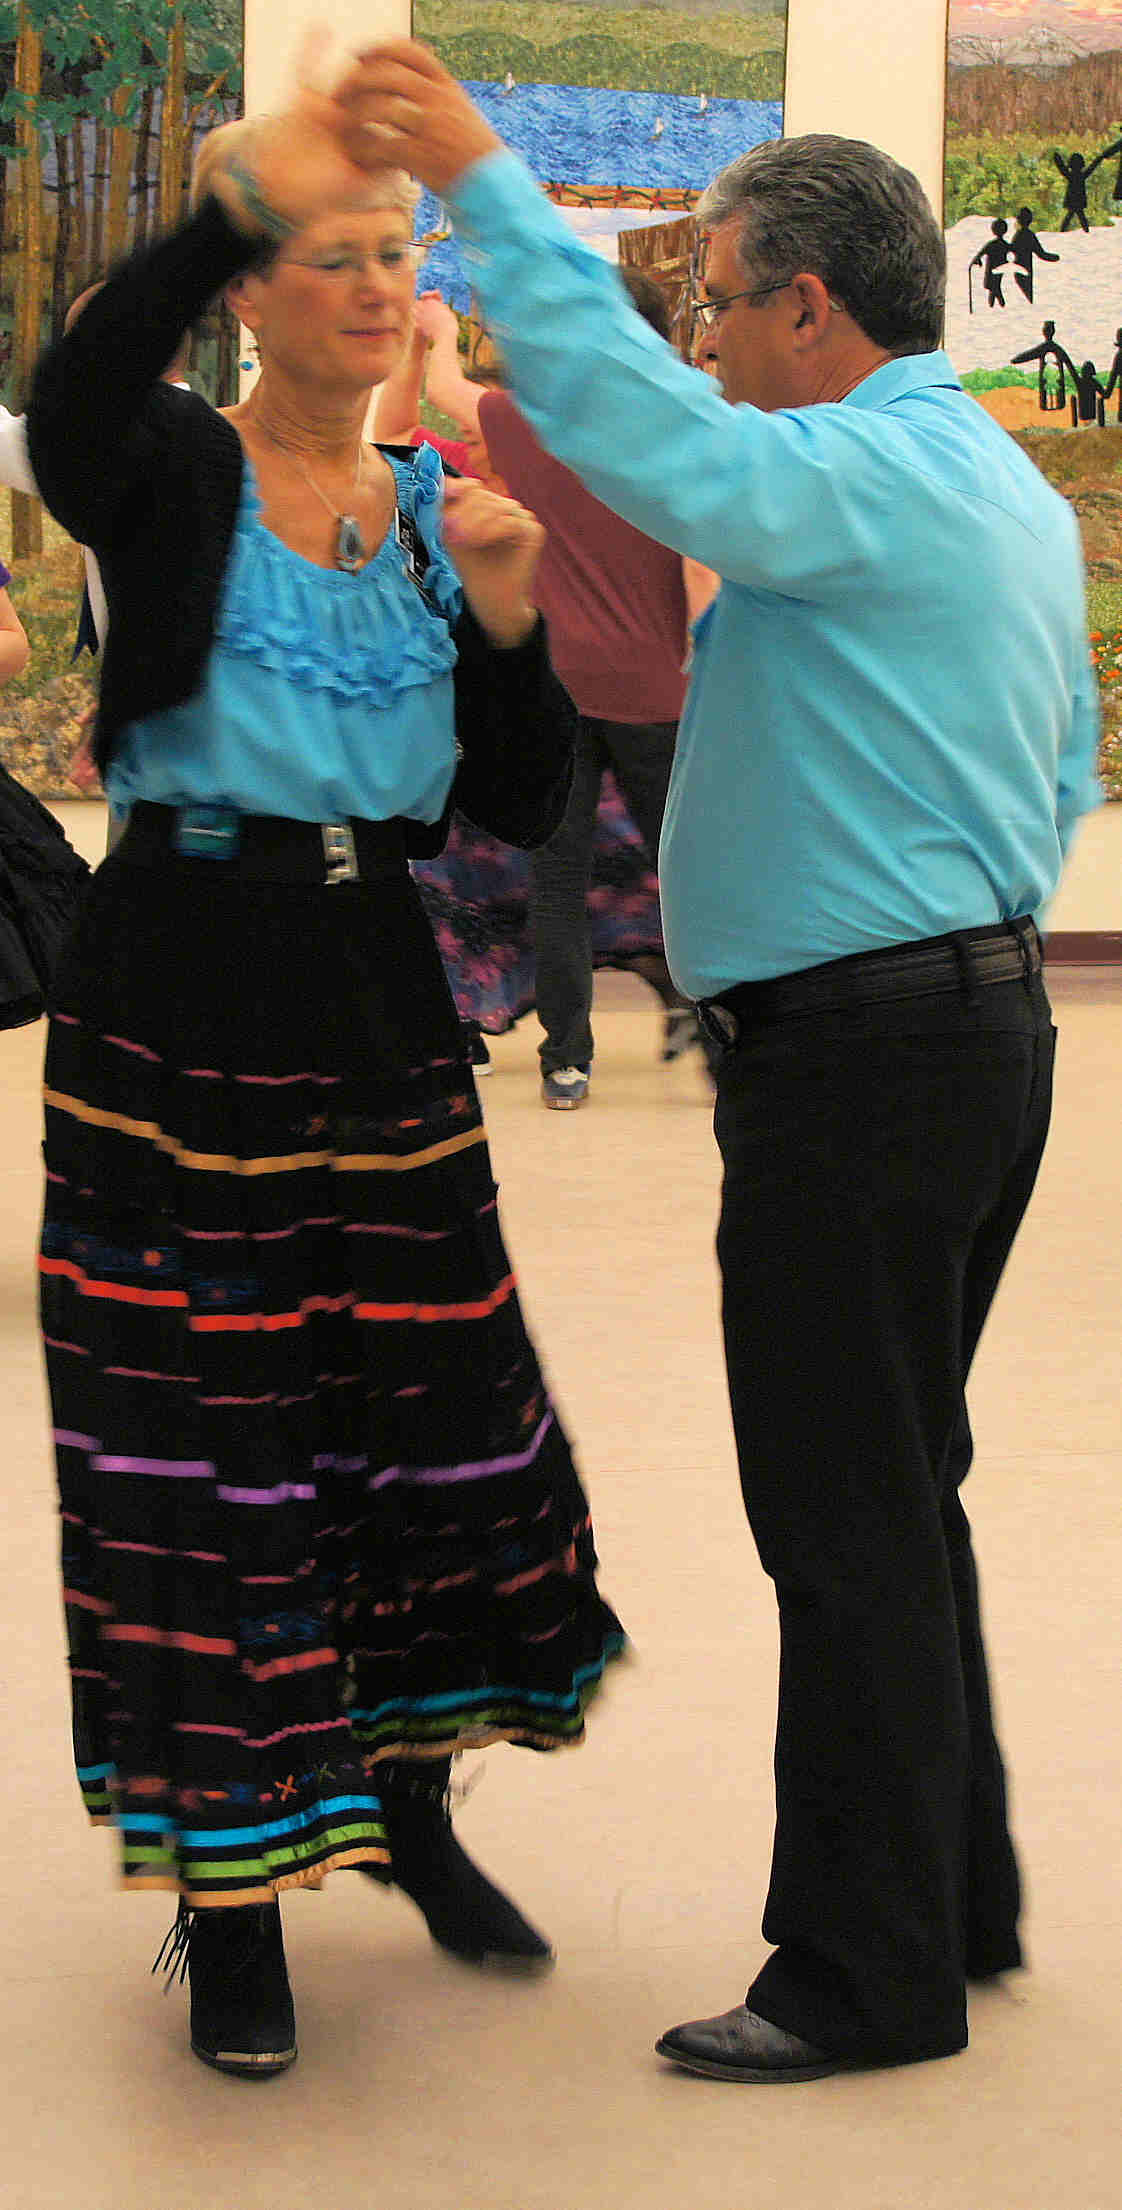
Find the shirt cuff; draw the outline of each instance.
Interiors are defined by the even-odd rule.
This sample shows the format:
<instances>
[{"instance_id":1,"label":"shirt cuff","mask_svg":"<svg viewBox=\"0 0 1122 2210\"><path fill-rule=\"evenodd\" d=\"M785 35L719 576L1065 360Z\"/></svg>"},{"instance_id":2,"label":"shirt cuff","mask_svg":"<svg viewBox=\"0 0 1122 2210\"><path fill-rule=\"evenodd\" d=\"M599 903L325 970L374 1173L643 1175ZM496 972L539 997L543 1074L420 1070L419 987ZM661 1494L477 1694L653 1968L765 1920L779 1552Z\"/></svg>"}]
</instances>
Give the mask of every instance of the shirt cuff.
<instances>
[{"instance_id":1,"label":"shirt cuff","mask_svg":"<svg viewBox=\"0 0 1122 2210\"><path fill-rule=\"evenodd\" d=\"M589 258L601 265L601 260L558 214L522 158L506 147L481 157L466 169L444 201L471 260L485 261L493 249L515 237L523 244L532 232L581 261Z\"/></svg>"}]
</instances>

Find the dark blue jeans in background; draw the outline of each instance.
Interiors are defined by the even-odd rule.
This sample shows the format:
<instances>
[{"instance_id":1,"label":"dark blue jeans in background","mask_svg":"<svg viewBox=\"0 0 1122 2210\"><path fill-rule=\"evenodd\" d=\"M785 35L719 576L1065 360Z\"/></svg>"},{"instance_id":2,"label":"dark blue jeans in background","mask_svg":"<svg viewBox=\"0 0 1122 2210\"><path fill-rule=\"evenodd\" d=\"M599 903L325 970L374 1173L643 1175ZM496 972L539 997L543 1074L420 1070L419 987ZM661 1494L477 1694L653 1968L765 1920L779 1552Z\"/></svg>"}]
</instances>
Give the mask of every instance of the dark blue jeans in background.
<instances>
[{"instance_id":1,"label":"dark blue jeans in background","mask_svg":"<svg viewBox=\"0 0 1122 2210\"><path fill-rule=\"evenodd\" d=\"M587 914L595 821L603 776L610 769L649 853L651 869L657 870L659 842L678 724L625 724L580 717L572 790L562 825L548 843L530 854L532 932L535 952L537 1013L545 1033L539 1050L543 1075L568 1066L590 1067L594 1049L590 1018L593 993L593 969ZM647 954L637 966L667 1008L687 1003L675 989L664 960Z\"/></svg>"}]
</instances>

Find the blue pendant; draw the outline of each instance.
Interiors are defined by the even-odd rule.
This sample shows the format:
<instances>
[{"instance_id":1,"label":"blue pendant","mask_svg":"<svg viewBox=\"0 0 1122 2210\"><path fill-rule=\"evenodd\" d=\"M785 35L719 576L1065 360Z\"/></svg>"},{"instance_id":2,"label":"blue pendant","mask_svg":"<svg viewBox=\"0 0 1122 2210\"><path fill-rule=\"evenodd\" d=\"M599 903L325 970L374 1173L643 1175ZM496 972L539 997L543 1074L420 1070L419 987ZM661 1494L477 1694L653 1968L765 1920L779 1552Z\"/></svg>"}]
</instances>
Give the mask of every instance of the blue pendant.
<instances>
[{"instance_id":1,"label":"blue pendant","mask_svg":"<svg viewBox=\"0 0 1122 2210\"><path fill-rule=\"evenodd\" d=\"M341 570L348 573L355 573L365 564L366 548L355 516L343 514L339 518L335 565Z\"/></svg>"}]
</instances>

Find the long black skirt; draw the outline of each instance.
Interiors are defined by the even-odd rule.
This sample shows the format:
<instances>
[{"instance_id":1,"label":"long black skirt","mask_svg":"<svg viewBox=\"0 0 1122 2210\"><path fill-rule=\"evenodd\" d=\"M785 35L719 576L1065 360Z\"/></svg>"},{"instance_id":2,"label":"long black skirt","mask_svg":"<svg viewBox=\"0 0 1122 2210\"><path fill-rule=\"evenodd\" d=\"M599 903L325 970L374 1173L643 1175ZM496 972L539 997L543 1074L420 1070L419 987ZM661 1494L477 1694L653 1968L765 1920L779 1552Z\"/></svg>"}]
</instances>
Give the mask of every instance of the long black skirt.
<instances>
[{"instance_id":1,"label":"long black skirt","mask_svg":"<svg viewBox=\"0 0 1122 2210\"><path fill-rule=\"evenodd\" d=\"M596 1556L586 1500L519 1312L472 1074L432 936L403 863L370 881L327 886L250 886L211 860L175 858L157 869L114 855L96 873L58 975L46 1066L46 1193L41 1298L59 1475L76 1761L90 1816L117 1823L127 1884L177 1888L194 1905L255 1901L358 1861L391 1870L377 1791L378 1761L507 1740L547 1751L582 1737L585 1706L624 1635L595 1585Z\"/></svg>"}]
</instances>

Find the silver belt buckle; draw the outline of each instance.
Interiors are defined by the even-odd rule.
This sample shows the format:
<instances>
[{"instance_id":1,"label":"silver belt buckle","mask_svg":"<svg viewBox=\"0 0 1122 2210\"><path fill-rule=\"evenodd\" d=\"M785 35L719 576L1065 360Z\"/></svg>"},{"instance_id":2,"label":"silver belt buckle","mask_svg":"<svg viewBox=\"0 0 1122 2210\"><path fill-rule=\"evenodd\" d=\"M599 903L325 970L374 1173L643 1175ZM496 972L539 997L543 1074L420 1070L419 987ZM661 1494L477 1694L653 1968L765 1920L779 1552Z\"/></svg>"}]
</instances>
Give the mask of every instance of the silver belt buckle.
<instances>
[{"instance_id":1,"label":"silver belt buckle","mask_svg":"<svg viewBox=\"0 0 1122 2210\"><path fill-rule=\"evenodd\" d=\"M349 823L323 823L321 827L325 865L325 882L335 884L360 879L354 833Z\"/></svg>"}]
</instances>

